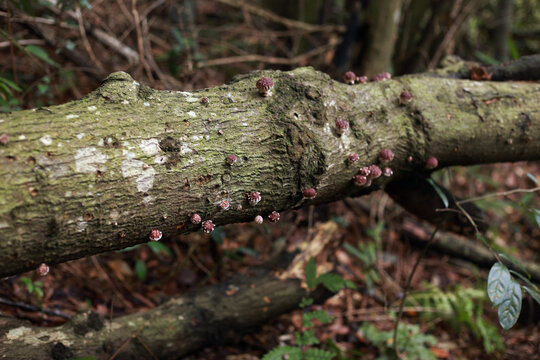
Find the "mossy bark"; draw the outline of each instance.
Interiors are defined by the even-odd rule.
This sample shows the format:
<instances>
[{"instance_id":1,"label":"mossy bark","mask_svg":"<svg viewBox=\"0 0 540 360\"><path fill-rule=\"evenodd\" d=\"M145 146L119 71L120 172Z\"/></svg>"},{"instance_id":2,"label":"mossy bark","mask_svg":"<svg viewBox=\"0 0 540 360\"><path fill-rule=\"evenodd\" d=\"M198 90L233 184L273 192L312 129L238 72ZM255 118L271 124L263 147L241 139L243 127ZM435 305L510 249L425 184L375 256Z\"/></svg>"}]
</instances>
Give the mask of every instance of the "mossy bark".
<instances>
[{"instance_id":1,"label":"mossy bark","mask_svg":"<svg viewBox=\"0 0 540 360\"><path fill-rule=\"evenodd\" d=\"M360 195L382 188L394 178L405 178L412 172L429 175L423 165L428 156L437 156L440 166L540 159L540 85L536 83L508 82L499 83L440 78L424 75L406 76L392 80L351 86L336 82L311 68L300 68L290 72L266 71L240 76L229 84L192 93L153 90L136 82L126 73L115 73L109 76L98 89L80 100L61 105L0 116L0 133L10 140L0 148L0 277L35 268L41 263L52 264L146 242L151 229L159 229L167 236L200 230L200 226L190 223L191 214L196 213L218 225L251 220L257 215ZM396 155L390 165L395 175L376 179L370 187L356 187L351 180L360 167L379 163L378 154L382 148L391 148ZM263 74L276 82L272 97L260 97L254 83ZM335 129L335 121L340 118L350 122L350 129L340 136ZM259 190L263 200L253 207L246 200L246 193ZM405 106L399 106L398 97L405 89L413 95L413 101ZM316 187L318 196L313 200L302 199L302 189ZM350 152L357 152L361 160L351 166L346 162ZM235 154L239 161L230 167L225 160L228 154ZM229 211L222 210L217 204L226 198L231 204ZM202 96L208 97L209 105L200 104Z\"/></svg>"}]
</instances>

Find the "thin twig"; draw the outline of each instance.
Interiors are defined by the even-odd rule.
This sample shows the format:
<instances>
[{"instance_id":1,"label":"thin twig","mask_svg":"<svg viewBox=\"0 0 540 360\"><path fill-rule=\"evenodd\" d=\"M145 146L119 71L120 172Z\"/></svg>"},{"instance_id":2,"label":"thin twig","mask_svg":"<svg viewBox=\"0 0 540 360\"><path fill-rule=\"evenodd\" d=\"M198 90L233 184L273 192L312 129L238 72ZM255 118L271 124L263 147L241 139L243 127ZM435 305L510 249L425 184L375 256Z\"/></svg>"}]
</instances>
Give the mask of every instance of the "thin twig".
<instances>
[{"instance_id":1,"label":"thin twig","mask_svg":"<svg viewBox=\"0 0 540 360\"><path fill-rule=\"evenodd\" d=\"M266 56L264 55L253 54L214 59L208 60L197 64L197 67L201 68L205 67L230 64L244 62L260 62L270 64L295 65L304 61L309 58L326 52L337 46L337 44L327 44L327 45L316 48L303 54L298 55L292 58L286 58Z\"/></svg>"},{"instance_id":2,"label":"thin twig","mask_svg":"<svg viewBox=\"0 0 540 360\"><path fill-rule=\"evenodd\" d=\"M342 25L316 25L294 20L280 16L272 12L239 0L218 0L218 2L231 6L236 7L274 22L280 23L290 28L297 28L314 32L345 32L346 27Z\"/></svg>"},{"instance_id":3,"label":"thin twig","mask_svg":"<svg viewBox=\"0 0 540 360\"><path fill-rule=\"evenodd\" d=\"M148 325L148 322L146 322L142 325L141 325L137 331L131 335L131 337L124 342L115 352L109 359L109 360L113 360L132 340L132 339L137 338L138 334Z\"/></svg>"},{"instance_id":4,"label":"thin twig","mask_svg":"<svg viewBox=\"0 0 540 360\"><path fill-rule=\"evenodd\" d=\"M92 61L96 66L99 69L103 71L104 69L102 64L97 58L90 44L86 35L86 30L84 26L82 14L80 7L77 7L76 12L75 12L78 23L79 31L85 48L88 54Z\"/></svg>"},{"instance_id":5,"label":"thin twig","mask_svg":"<svg viewBox=\"0 0 540 360\"><path fill-rule=\"evenodd\" d=\"M462 200L455 202L458 204L462 204L472 202L479 200L481 200L492 197L505 196L506 196L517 193L530 193L540 191L540 187L534 187L536 188L526 189L517 189L501 192L487 194Z\"/></svg>"},{"instance_id":6,"label":"thin twig","mask_svg":"<svg viewBox=\"0 0 540 360\"><path fill-rule=\"evenodd\" d=\"M137 70L137 74L136 78L140 78L142 74L142 70L144 66L145 62L144 57L144 48L141 29L140 24L140 20L138 12L136 6L136 0L132 0L132 9L131 9L135 27L137 36L137 41L139 56L139 62Z\"/></svg>"},{"instance_id":7,"label":"thin twig","mask_svg":"<svg viewBox=\"0 0 540 360\"><path fill-rule=\"evenodd\" d=\"M17 307L27 311L41 312L48 315L61 317L68 320L72 317L71 316L60 311L47 308L41 308L34 305L13 301L0 297L0 304Z\"/></svg>"}]
</instances>

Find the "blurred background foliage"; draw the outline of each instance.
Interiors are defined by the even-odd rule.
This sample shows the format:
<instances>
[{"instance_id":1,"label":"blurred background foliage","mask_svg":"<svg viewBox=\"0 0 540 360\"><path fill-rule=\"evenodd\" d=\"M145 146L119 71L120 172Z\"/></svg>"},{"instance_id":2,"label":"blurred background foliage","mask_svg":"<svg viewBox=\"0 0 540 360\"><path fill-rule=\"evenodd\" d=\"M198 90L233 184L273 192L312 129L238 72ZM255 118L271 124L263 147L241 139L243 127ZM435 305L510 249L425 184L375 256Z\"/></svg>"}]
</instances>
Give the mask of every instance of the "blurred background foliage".
<instances>
[{"instance_id":1,"label":"blurred background foliage","mask_svg":"<svg viewBox=\"0 0 540 360\"><path fill-rule=\"evenodd\" d=\"M395 75L425 71L436 67L445 56L453 54L467 60L493 64L540 52L540 5L538 0L392 0L379 1L359 0L259 0L253 1L231 0L0 0L0 112L58 104L82 96L95 88L108 73L120 70L128 72L138 80L157 88L190 90L224 83L236 74L264 68L287 69L309 65L338 78L347 70L370 76L386 70Z\"/></svg>"}]
</instances>

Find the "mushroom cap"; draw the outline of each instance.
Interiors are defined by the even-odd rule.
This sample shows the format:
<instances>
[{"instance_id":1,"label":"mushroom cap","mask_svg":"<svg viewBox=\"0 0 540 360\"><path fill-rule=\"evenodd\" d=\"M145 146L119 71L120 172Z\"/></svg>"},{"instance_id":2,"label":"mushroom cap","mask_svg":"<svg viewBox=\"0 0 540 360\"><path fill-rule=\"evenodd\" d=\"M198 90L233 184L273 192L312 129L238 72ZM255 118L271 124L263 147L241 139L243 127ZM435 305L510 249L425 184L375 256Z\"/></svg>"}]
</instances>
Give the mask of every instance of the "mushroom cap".
<instances>
[{"instance_id":1,"label":"mushroom cap","mask_svg":"<svg viewBox=\"0 0 540 360\"><path fill-rule=\"evenodd\" d=\"M150 240L155 241L159 241L162 237L162 232L159 230L155 229L153 230L152 230L149 236Z\"/></svg>"},{"instance_id":2,"label":"mushroom cap","mask_svg":"<svg viewBox=\"0 0 540 360\"><path fill-rule=\"evenodd\" d=\"M308 188L304 190L303 191L302 193L304 198L308 199L312 199L316 197L317 193L315 189L313 188Z\"/></svg>"},{"instance_id":3,"label":"mushroom cap","mask_svg":"<svg viewBox=\"0 0 540 360\"><path fill-rule=\"evenodd\" d=\"M273 82L269 77L261 77L256 83L256 87L260 90L264 90L266 91L272 88L273 88L274 83Z\"/></svg>"},{"instance_id":4,"label":"mushroom cap","mask_svg":"<svg viewBox=\"0 0 540 360\"><path fill-rule=\"evenodd\" d=\"M280 214L278 212L274 211L272 213L268 215L269 220L274 223L279 221L280 219Z\"/></svg>"}]
</instances>

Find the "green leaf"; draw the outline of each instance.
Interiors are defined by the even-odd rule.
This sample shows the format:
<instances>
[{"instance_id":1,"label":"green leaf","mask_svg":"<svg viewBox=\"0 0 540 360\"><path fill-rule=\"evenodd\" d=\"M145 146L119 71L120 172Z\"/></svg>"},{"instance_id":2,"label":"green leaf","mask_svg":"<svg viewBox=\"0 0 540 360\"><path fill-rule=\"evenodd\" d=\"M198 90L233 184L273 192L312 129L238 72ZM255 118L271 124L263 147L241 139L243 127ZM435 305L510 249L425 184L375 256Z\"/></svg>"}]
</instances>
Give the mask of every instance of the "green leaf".
<instances>
[{"instance_id":1,"label":"green leaf","mask_svg":"<svg viewBox=\"0 0 540 360\"><path fill-rule=\"evenodd\" d=\"M307 349L304 355L305 360L306 359L313 360L331 360L336 355L331 352L324 350L316 348L311 348Z\"/></svg>"},{"instance_id":2,"label":"green leaf","mask_svg":"<svg viewBox=\"0 0 540 360\"><path fill-rule=\"evenodd\" d=\"M497 262L491 268L488 276L487 291L488 295L494 306L499 305L502 301L506 299L507 289L509 289L512 284L511 276L506 266L502 264Z\"/></svg>"},{"instance_id":3,"label":"green leaf","mask_svg":"<svg viewBox=\"0 0 540 360\"><path fill-rule=\"evenodd\" d=\"M34 287L34 292L36 295L36 296L40 298L43 297L44 294L42 289L43 288L35 286L37 287Z\"/></svg>"},{"instance_id":4,"label":"green leaf","mask_svg":"<svg viewBox=\"0 0 540 360\"><path fill-rule=\"evenodd\" d=\"M296 342L297 345L301 346L318 344L319 342L318 338L316 337L314 333L314 329L310 329L303 332L304 333L295 332Z\"/></svg>"},{"instance_id":5,"label":"green leaf","mask_svg":"<svg viewBox=\"0 0 540 360\"><path fill-rule=\"evenodd\" d=\"M540 305L540 294L527 286L523 286L523 287L536 302Z\"/></svg>"},{"instance_id":6,"label":"green leaf","mask_svg":"<svg viewBox=\"0 0 540 360\"><path fill-rule=\"evenodd\" d=\"M500 252L498 255L502 258L508 261L524 273L529 277L531 276L523 266L519 260L513 256L509 254L504 252ZM512 273L512 270L510 270L510 273Z\"/></svg>"},{"instance_id":7,"label":"green leaf","mask_svg":"<svg viewBox=\"0 0 540 360\"><path fill-rule=\"evenodd\" d=\"M225 232L223 229L223 227L217 227L211 232L211 236L210 236L213 241L218 244L223 244L223 242L226 236Z\"/></svg>"},{"instance_id":8,"label":"green leaf","mask_svg":"<svg viewBox=\"0 0 540 360\"><path fill-rule=\"evenodd\" d=\"M171 251L166 245L161 242L157 241L152 241L147 243L147 245L156 255L165 254L171 256L173 255Z\"/></svg>"},{"instance_id":9,"label":"green leaf","mask_svg":"<svg viewBox=\"0 0 540 360\"><path fill-rule=\"evenodd\" d=\"M540 209L532 209L531 211L535 221L538 227L540 227Z\"/></svg>"},{"instance_id":10,"label":"green leaf","mask_svg":"<svg viewBox=\"0 0 540 360\"><path fill-rule=\"evenodd\" d=\"M144 281L146 281L145 280L147 276L147 268L146 264L142 259L141 261L140 259L136 261L135 266L135 271L137 276L139 280Z\"/></svg>"},{"instance_id":11,"label":"green leaf","mask_svg":"<svg viewBox=\"0 0 540 360\"><path fill-rule=\"evenodd\" d=\"M297 347L287 346L280 346L273 349L269 352L263 356L261 360L283 360L283 356L286 355L288 356L289 360L301 360L302 356L301 349Z\"/></svg>"},{"instance_id":12,"label":"green leaf","mask_svg":"<svg viewBox=\"0 0 540 360\"><path fill-rule=\"evenodd\" d=\"M512 281L507 290L506 296L500 304L498 308L498 316L500 325L506 330L510 329L517 321L519 317L521 309L522 301L522 293L520 285L516 281Z\"/></svg>"},{"instance_id":13,"label":"green leaf","mask_svg":"<svg viewBox=\"0 0 540 360\"><path fill-rule=\"evenodd\" d=\"M532 289L537 292L540 293L540 289L526 277L517 271L511 270L509 272L514 275L516 276Z\"/></svg>"},{"instance_id":14,"label":"green leaf","mask_svg":"<svg viewBox=\"0 0 540 360\"><path fill-rule=\"evenodd\" d=\"M310 259L307 263L305 269L306 283L309 289L312 290L317 285L316 272L316 267L315 260L314 258L310 258Z\"/></svg>"},{"instance_id":15,"label":"green leaf","mask_svg":"<svg viewBox=\"0 0 540 360\"><path fill-rule=\"evenodd\" d=\"M0 83L2 83L14 90L20 92L22 92L22 90L18 85L7 79L2 77L0 77Z\"/></svg>"},{"instance_id":16,"label":"green leaf","mask_svg":"<svg viewBox=\"0 0 540 360\"><path fill-rule=\"evenodd\" d=\"M58 64L50 58L47 52L42 48L38 46L34 45L28 45L24 48L27 52L32 54L50 65L57 66Z\"/></svg>"},{"instance_id":17,"label":"green leaf","mask_svg":"<svg viewBox=\"0 0 540 360\"><path fill-rule=\"evenodd\" d=\"M345 281L341 276L336 274L330 273L320 275L317 279L317 283L321 283L329 290L333 292L337 292L344 288L346 286Z\"/></svg>"},{"instance_id":18,"label":"green leaf","mask_svg":"<svg viewBox=\"0 0 540 360\"><path fill-rule=\"evenodd\" d=\"M448 199L446 195L442 190L438 184L433 181L434 180L430 178L426 180L428 181L428 183L432 186L442 201L446 209L447 207L448 209L449 203Z\"/></svg>"},{"instance_id":19,"label":"green leaf","mask_svg":"<svg viewBox=\"0 0 540 360\"><path fill-rule=\"evenodd\" d=\"M369 259L367 255L362 252L356 247L347 243L344 243L343 246L345 250L362 261L365 265L369 265Z\"/></svg>"},{"instance_id":20,"label":"green leaf","mask_svg":"<svg viewBox=\"0 0 540 360\"><path fill-rule=\"evenodd\" d=\"M299 305L300 308L304 308L309 306L313 304L314 303L314 299L312 298L307 298L303 297L300 304Z\"/></svg>"},{"instance_id":21,"label":"green leaf","mask_svg":"<svg viewBox=\"0 0 540 360\"><path fill-rule=\"evenodd\" d=\"M317 320L324 324L332 322L333 318L333 316L329 314L324 310L316 310L314 311L308 312L303 315L302 319L302 323L304 327L308 327L313 326L312 320Z\"/></svg>"},{"instance_id":22,"label":"green leaf","mask_svg":"<svg viewBox=\"0 0 540 360\"><path fill-rule=\"evenodd\" d=\"M518 49L515 42L512 38L507 38L506 40L507 44L512 60L516 60L520 57Z\"/></svg>"}]
</instances>

